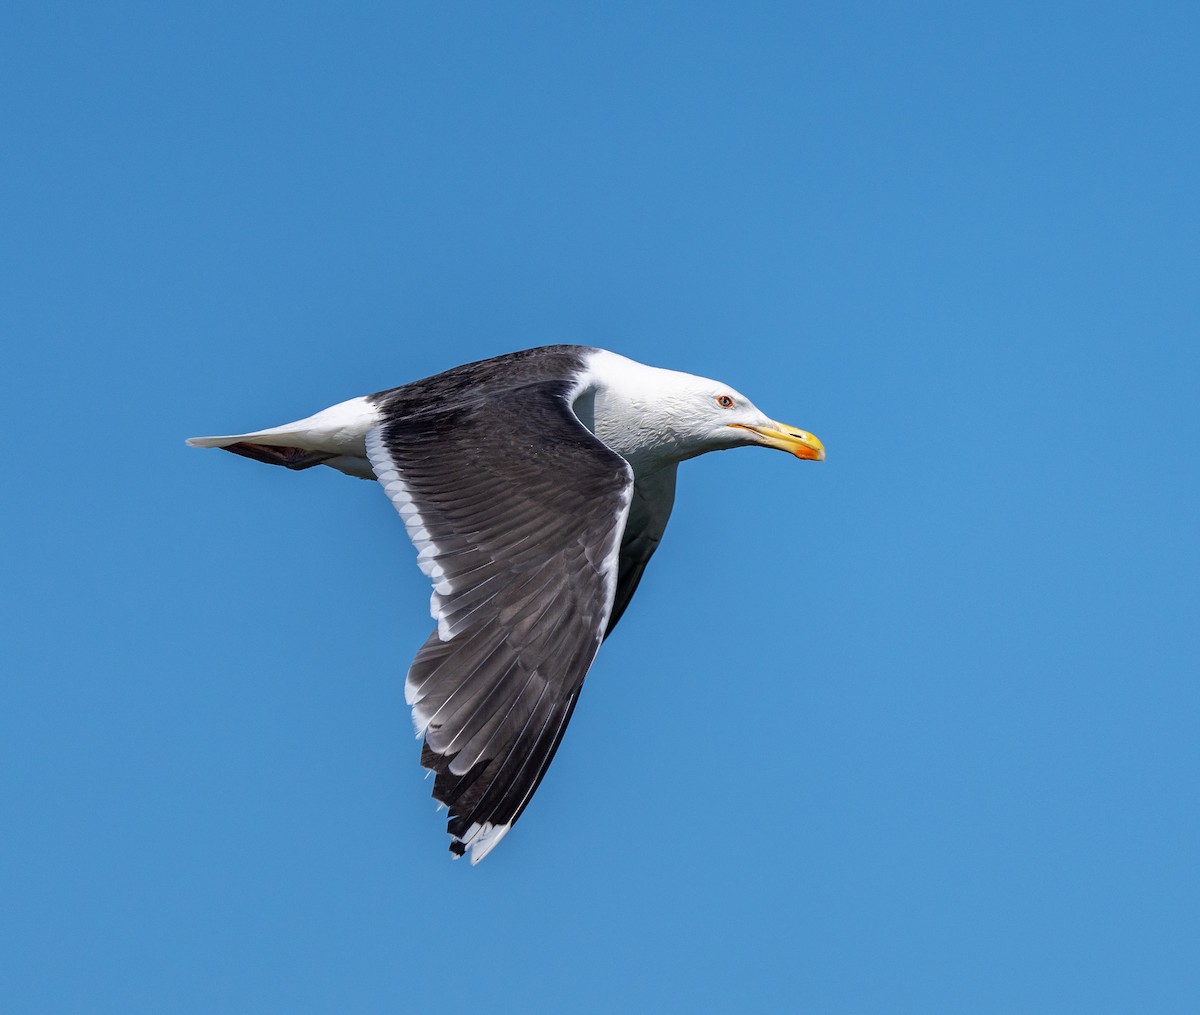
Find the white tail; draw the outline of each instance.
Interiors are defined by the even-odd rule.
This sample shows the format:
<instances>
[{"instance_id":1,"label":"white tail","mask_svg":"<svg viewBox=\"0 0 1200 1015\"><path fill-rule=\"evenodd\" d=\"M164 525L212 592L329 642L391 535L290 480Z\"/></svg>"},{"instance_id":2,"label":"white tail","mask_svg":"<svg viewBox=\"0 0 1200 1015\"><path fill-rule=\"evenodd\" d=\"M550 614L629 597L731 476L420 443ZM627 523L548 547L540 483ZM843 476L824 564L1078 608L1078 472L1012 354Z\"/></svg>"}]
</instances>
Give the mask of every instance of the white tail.
<instances>
[{"instance_id":1,"label":"white tail","mask_svg":"<svg viewBox=\"0 0 1200 1015\"><path fill-rule=\"evenodd\" d=\"M280 426L242 434L187 438L187 444L194 447L228 448L242 454L255 447L288 448L313 453L313 457L247 455L260 460L301 468L314 464L327 464L340 471L365 478L374 478L366 458L365 439L366 433L380 422L380 415L377 407L365 397L358 397L333 406L306 418ZM248 449L238 449L234 445L249 445Z\"/></svg>"},{"instance_id":2,"label":"white tail","mask_svg":"<svg viewBox=\"0 0 1200 1015\"><path fill-rule=\"evenodd\" d=\"M306 418L280 426L242 434L188 438L187 444L196 447L224 447L241 442L247 442L272 446L299 448L365 457L364 439L367 432L381 421L378 408L365 397L358 397L335 405Z\"/></svg>"}]
</instances>

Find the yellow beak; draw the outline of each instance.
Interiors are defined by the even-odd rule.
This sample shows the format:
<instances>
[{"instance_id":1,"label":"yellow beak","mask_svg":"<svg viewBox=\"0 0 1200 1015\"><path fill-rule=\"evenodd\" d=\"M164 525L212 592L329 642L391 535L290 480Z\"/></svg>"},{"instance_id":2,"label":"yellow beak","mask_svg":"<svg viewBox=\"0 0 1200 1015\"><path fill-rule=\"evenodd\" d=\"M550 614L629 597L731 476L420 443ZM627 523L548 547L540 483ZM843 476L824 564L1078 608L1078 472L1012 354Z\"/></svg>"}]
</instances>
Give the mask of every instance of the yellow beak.
<instances>
[{"instance_id":1,"label":"yellow beak","mask_svg":"<svg viewBox=\"0 0 1200 1015\"><path fill-rule=\"evenodd\" d=\"M757 436L757 443L791 453L796 457L805 460L823 461L825 457L825 449L820 440L811 433L775 421L770 427L762 427L739 424L728 425L749 431Z\"/></svg>"}]
</instances>

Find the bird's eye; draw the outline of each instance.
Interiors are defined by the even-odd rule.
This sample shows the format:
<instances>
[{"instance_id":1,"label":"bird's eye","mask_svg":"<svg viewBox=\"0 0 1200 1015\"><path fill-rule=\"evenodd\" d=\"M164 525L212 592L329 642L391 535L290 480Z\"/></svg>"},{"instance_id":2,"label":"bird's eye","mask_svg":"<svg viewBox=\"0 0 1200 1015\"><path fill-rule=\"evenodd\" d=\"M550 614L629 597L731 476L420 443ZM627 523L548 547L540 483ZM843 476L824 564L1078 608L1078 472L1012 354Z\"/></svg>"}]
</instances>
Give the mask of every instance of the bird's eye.
<instances>
[{"instance_id":1,"label":"bird's eye","mask_svg":"<svg viewBox=\"0 0 1200 1015\"><path fill-rule=\"evenodd\" d=\"M726 394L718 395L716 399L718 405L723 408L728 409L734 407L734 399L730 396Z\"/></svg>"}]
</instances>

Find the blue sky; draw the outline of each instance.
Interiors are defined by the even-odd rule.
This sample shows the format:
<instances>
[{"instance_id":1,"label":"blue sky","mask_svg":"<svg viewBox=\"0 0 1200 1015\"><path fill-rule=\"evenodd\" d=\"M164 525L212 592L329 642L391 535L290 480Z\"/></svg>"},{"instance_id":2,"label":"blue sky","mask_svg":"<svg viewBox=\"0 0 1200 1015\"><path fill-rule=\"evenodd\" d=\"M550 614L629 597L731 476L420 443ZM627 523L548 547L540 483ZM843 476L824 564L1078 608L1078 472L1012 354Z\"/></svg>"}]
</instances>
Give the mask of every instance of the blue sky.
<instances>
[{"instance_id":1,"label":"blue sky","mask_svg":"<svg viewBox=\"0 0 1200 1015\"><path fill-rule=\"evenodd\" d=\"M98 5L10 2L0 31L0 321L7 448L0 782L6 830L0 838L0 991L10 1012L417 1011L1193 1012L1200 1008L1200 796L1196 406L1200 380L1197 10L1191 4L923 4ZM518 827L479 868L451 862L402 701L403 673L429 628L426 584L393 511L376 487L321 470L297 474L182 445L185 436L269 426L472 359L559 340L581 342L724 380L828 445L824 466L750 450L689 462L668 536L621 628L600 654L555 765Z\"/></svg>"}]
</instances>

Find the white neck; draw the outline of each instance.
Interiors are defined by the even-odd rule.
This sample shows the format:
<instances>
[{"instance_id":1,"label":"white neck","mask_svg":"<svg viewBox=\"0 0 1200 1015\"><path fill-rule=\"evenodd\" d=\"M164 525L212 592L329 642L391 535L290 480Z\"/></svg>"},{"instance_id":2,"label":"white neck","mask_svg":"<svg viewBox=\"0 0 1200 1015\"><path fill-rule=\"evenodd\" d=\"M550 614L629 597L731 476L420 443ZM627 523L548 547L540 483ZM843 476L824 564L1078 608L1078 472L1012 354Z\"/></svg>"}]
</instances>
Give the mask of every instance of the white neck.
<instances>
[{"instance_id":1,"label":"white neck","mask_svg":"<svg viewBox=\"0 0 1200 1015\"><path fill-rule=\"evenodd\" d=\"M591 354L573 407L583 423L608 446L630 462L636 474L646 474L709 450L679 431L680 399L705 380L692 375L648 366L604 350L597 350Z\"/></svg>"}]
</instances>

